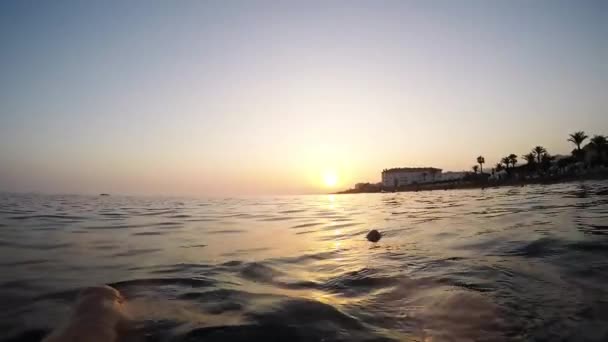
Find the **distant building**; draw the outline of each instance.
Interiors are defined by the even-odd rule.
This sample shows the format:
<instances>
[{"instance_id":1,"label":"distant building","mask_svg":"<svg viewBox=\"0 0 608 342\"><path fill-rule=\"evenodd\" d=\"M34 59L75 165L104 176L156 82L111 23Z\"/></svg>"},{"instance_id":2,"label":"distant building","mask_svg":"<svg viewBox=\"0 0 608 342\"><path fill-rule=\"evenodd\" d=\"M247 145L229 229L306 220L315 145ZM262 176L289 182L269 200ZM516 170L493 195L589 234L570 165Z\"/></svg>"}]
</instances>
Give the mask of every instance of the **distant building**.
<instances>
[{"instance_id":1,"label":"distant building","mask_svg":"<svg viewBox=\"0 0 608 342\"><path fill-rule=\"evenodd\" d=\"M359 192L379 192L381 189L382 184L380 183L371 183L367 182L365 183L356 183L354 189Z\"/></svg>"},{"instance_id":2,"label":"distant building","mask_svg":"<svg viewBox=\"0 0 608 342\"><path fill-rule=\"evenodd\" d=\"M363 190L368 187L372 185L368 182L369 183L356 183L355 185L355 189L358 190Z\"/></svg>"},{"instance_id":3,"label":"distant building","mask_svg":"<svg viewBox=\"0 0 608 342\"><path fill-rule=\"evenodd\" d=\"M414 184L419 184L435 182L441 180L441 169L429 167L424 167L422 168L396 168L386 169L382 171L382 185L385 187L395 187Z\"/></svg>"},{"instance_id":4,"label":"distant building","mask_svg":"<svg viewBox=\"0 0 608 342\"><path fill-rule=\"evenodd\" d=\"M470 172L462 171L455 172L453 171L449 171L441 174L441 180L444 181L450 181L459 180L465 178L469 173Z\"/></svg>"}]
</instances>

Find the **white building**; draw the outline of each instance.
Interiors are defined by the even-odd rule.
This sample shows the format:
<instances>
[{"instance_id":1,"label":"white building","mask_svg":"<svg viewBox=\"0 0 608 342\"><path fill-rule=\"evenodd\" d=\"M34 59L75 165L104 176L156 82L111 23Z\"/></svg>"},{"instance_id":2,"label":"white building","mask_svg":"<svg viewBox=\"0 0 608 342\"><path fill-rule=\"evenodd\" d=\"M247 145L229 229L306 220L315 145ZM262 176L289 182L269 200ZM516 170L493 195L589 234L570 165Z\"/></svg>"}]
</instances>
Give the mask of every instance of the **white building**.
<instances>
[{"instance_id":1,"label":"white building","mask_svg":"<svg viewBox=\"0 0 608 342\"><path fill-rule=\"evenodd\" d=\"M465 178L469 173L470 172L463 171L459 171L457 172L453 171L450 171L442 173L441 178L442 181L450 181L459 180Z\"/></svg>"},{"instance_id":2,"label":"white building","mask_svg":"<svg viewBox=\"0 0 608 342\"><path fill-rule=\"evenodd\" d=\"M398 168L386 169L382 171L382 185L385 187L396 187L405 185L416 184L429 183L441 180L441 169L429 167L425 167L423 168Z\"/></svg>"}]
</instances>

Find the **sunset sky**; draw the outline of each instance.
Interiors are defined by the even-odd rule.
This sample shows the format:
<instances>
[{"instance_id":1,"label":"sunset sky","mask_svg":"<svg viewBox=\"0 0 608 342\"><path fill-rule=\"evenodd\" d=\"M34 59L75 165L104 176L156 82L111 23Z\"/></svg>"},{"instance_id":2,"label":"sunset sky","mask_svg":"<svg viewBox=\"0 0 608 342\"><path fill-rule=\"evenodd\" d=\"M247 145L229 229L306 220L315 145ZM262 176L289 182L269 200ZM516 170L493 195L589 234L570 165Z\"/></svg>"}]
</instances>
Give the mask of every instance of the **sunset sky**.
<instances>
[{"instance_id":1,"label":"sunset sky","mask_svg":"<svg viewBox=\"0 0 608 342\"><path fill-rule=\"evenodd\" d=\"M382 168L402 166L432 166L450 170L470 169L480 153L491 166L510 153L521 155L540 144L552 154L570 153L567 134L579 129L591 134L608 134L608 1L123 1L6 1L0 3L0 190L70 193L99 193L200 195L281 194L325 192L352 186L357 181L379 181Z\"/></svg>"}]
</instances>

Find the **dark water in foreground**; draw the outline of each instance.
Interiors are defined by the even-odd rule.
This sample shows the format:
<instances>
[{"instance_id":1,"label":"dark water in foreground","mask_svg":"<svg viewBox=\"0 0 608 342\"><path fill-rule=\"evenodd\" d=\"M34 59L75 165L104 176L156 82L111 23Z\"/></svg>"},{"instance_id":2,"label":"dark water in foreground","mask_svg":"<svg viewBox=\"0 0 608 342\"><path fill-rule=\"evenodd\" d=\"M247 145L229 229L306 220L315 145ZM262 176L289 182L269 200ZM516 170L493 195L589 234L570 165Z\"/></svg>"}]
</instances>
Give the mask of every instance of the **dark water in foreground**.
<instances>
[{"instance_id":1,"label":"dark water in foreground","mask_svg":"<svg viewBox=\"0 0 608 342\"><path fill-rule=\"evenodd\" d=\"M126 294L141 334L148 341L502 341L608 341L608 182L587 182L545 186L413 193L202 200L0 194L0 338L16 337L20 341L38 341L41 335L65 317L79 287L109 282ZM377 245L367 242L363 236L372 227L386 233Z\"/></svg>"}]
</instances>

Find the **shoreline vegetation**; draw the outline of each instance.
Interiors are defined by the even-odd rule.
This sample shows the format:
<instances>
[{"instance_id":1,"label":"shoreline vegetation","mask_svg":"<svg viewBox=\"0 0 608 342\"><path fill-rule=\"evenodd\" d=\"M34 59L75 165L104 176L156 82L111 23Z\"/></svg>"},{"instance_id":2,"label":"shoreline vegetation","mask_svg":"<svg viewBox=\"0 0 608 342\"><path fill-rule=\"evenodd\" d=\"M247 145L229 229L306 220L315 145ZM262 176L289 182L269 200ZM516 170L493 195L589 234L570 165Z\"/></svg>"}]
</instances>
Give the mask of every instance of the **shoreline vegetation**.
<instances>
[{"instance_id":1,"label":"shoreline vegetation","mask_svg":"<svg viewBox=\"0 0 608 342\"><path fill-rule=\"evenodd\" d=\"M585 180L599 180L608 179L608 144L606 136L596 134L584 147L583 144L589 137L582 131L570 134L567 140L575 145L570 155L550 155L544 147L540 146L534 147L531 152L521 156L527 163L518 166L518 158L516 154L510 154L504 157L492 168L488 172L484 172L485 157L479 155L476 159L477 164L471 167L472 171L468 173L461 179L409 184L396 186L386 186L381 183L360 183L358 187L337 192L336 194L372 193L389 192L411 192L441 190L488 188L494 188L506 186L524 186L530 184L549 184L562 183Z\"/></svg>"}]
</instances>

